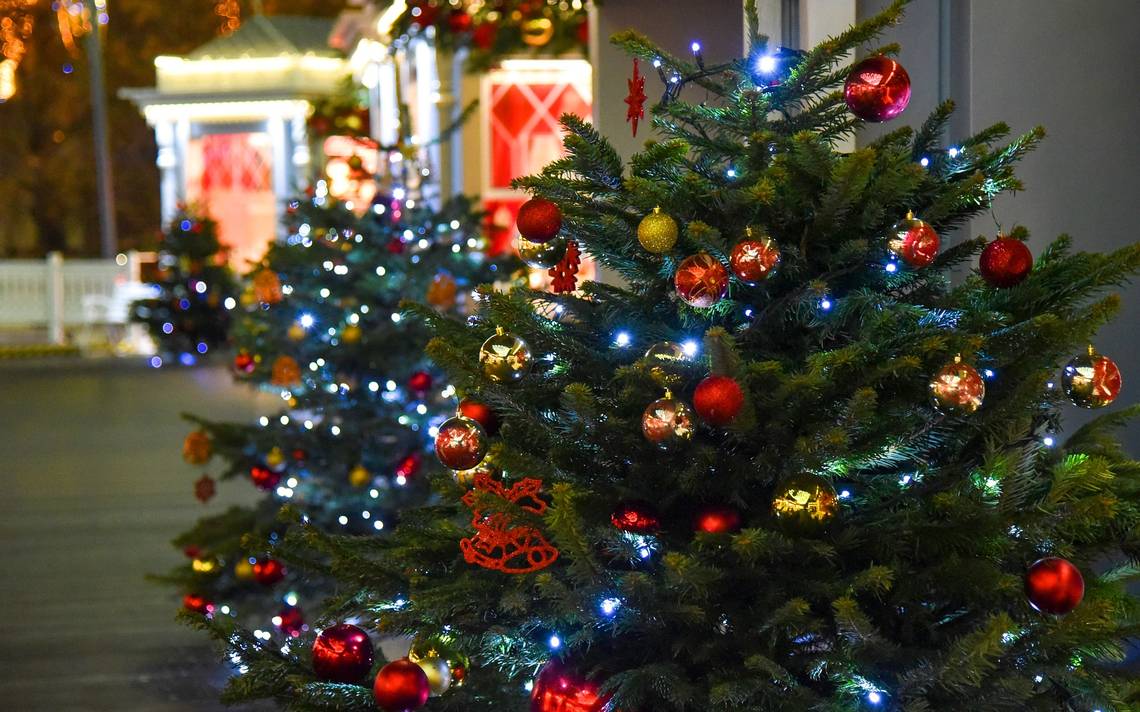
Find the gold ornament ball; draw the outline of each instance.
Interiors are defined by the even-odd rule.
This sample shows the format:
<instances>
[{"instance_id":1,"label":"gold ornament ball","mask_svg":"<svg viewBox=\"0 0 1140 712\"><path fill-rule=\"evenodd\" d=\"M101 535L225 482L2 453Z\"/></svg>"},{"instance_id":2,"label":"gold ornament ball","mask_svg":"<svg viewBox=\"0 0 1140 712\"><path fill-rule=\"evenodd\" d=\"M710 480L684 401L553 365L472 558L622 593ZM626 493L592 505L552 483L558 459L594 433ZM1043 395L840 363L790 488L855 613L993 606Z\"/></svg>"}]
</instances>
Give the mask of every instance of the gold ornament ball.
<instances>
[{"instance_id":1,"label":"gold ornament ball","mask_svg":"<svg viewBox=\"0 0 1140 712\"><path fill-rule=\"evenodd\" d=\"M521 31L523 41L528 45L532 47L540 47L544 46L550 42L554 35L554 24L550 19L543 17L529 19L522 24Z\"/></svg>"},{"instance_id":2,"label":"gold ornament ball","mask_svg":"<svg viewBox=\"0 0 1140 712\"><path fill-rule=\"evenodd\" d=\"M653 212L643 218L637 229L637 237L643 248L654 254L661 254L670 251L677 242L679 232L677 222L670 216L661 212L660 208L656 207Z\"/></svg>"},{"instance_id":3,"label":"gold ornament ball","mask_svg":"<svg viewBox=\"0 0 1140 712\"><path fill-rule=\"evenodd\" d=\"M565 238L557 237L545 243L533 242L519 236L518 241L518 250L521 260L532 268L541 269L548 269L558 264L566 254L567 244Z\"/></svg>"},{"instance_id":4,"label":"gold ornament ball","mask_svg":"<svg viewBox=\"0 0 1140 712\"><path fill-rule=\"evenodd\" d=\"M275 446L266 454L265 461L266 466L275 471L279 471L284 468L286 461L286 457L281 448Z\"/></svg>"},{"instance_id":5,"label":"gold ornament ball","mask_svg":"<svg viewBox=\"0 0 1140 712\"><path fill-rule=\"evenodd\" d=\"M671 393L666 392L664 397L653 402L645 409L641 422L644 437L651 442L660 445L667 445L673 442L689 440L693 433L693 417L691 409L682 401L673 397Z\"/></svg>"},{"instance_id":6,"label":"gold ornament ball","mask_svg":"<svg viewBox=\"0 0 1140 712\"><path fill-rule=\"evenodd\" d=\"M497 383L511 383L519 381L529 372L533 362L533 357L529 345L521 338L507 333L500 328L495 335L487 339L480 348L479 361L487 378Z\"/></svg>"},{"instance_id":7,"label":"gold ornament ball","mask_svg":"<svg viewBox=\"0 0 1140 712\"><path fill-rule=\"evenodd\" d=\"M798 534L811 534L821 530L836 517L839 511L839 500L834 488L828 480L814 473L804 472L787 478L777 484L772 503L773 514L782 527L787 531Z\"/></svg>"},{"instance_id":8,"label":"gold ornament ball","mask_svg":"<svg viewBox=\"0 0 1140 712\"><path fill-rule=\"evenodd\" d=\"M929 389L932 405L940 412L959 415L967 415L975 412L981 407L985 394L985 384L977 370L955 357L955 360L942 368L929 383Z\"/></svg>"},{"instance_id":9,"label":"gold ornament ball","mask_svg":"<svg viewBox=\"0 0 1140 712\"><path fill-rule=\"evenodd\" d=\"M360 341L362 333L361 328L357 325L351 324L346 326L342 329L340 337L342 341L347 344L354 344Z\"/></svg>"},{"instance_id":10,"label":"gold ornament ball","mask_svg":"<svg viewBox=\"0 0 1140 712\"><path fill-rule=\"evenodd\" d=\"M254 574L252 565L247 558L242 558L234 565L234 574L237 579L242 580L251 580Z\"/></svg>"},{"instance_id":11,"label":"gold ornament ball","mask_svg":"<svg viewBox=\"0 0 1140 712\"><path fill-rule=\"evenodd\" d=\"M362 465L357 465L349 472L349 481L350 485L357 488L361 488L370 483L372 476L370 472Z\"/></svg>"},{"instance_id":12,"label":"gold ornament ball","mask_svg":"<svg viewBox=\"0 0 1140 712\"><path fill-rule=\"evenodd\" d=\"M192 569L195 573L213 575L220 573L220 568L218 560L213 558L200 558L192 560Z\"/></svg>"},{"instance_id":13,"label":"gold ornament ball","mask_svg":"<svg viewBox=\"0 0 1140 712\"><path fill-rule=\"evenodd\" d=\"M1062 372L1062 388L1074 405L1084 408L1100 408L1111 404L1120 394L1122 387L1122 377L1118 367L1112 359L1097 353L1091 346L1088 353L1079 355L1070 360Z\"/></svg>"},{"instance_id":14,"label":"gold ornament ball","mask_svg":"<svg viewBox=\"0 0 1140 712\"><path fill-rule=\"evenodd\" d=\"M301 341L306 337L307 333L306 329L299 324L295 323L291 325L287 331L287 338L292 341L297 342Z\"/></svg>"},{"instance_id":15,"label":"gold ornament ball","mask_svg":"<svg viewBox=\"0 0 1140 712\"><path fill-rule=\"evenodd\" d=\"M447 661L435 654L413 660L424 672L427 677L432 696L440 696L450 688L452 681L451 668Z\"/></svg>"}]
</instances>

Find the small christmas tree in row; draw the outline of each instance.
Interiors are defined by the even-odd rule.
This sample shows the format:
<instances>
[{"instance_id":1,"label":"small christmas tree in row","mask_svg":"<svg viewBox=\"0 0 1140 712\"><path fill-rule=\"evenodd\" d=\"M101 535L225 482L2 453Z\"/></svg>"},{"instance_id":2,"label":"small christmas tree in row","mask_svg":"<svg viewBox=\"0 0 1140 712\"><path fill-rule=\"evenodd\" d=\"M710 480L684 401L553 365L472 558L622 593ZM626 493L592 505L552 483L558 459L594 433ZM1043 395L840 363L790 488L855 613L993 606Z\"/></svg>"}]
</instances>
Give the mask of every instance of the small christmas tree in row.
<instances>
[{"instance_id":1,"label":"small christmas tree in row","mask_svg":"<svg viewBox=\"0 0 1140 712\"><path fill-rule=\"evenodd\" d=\"M452 389L423 353L428 336L422 323L403 319L397 305L407 295L425 300L442 313L466 313L473 285L509 276L511 262L485 259L478 215L467 200L460 198L438 211L397 191L378 198L362 217L322 192L289 204L286 238L274 244L248 277L233 331L235 372L241 381L281 396L283 407L252 424L216 422L193 416L198 428L185 439L184 456L191 464L219 463L221 477L244 479L266 493L261 503L205 518L174 541L189 559L165 578L182 588L187 609L222 612L254 629L276 627L287 637L306 629L300 605L332 593L323 576L294 576L274 555L274 545L287 527L276 519L282 503L292 503L309 525L328 531L379 534L396 523L400 508L424 500L426 474L442 469L430 455L432 428L453 410ZM215 481L206 476L196 484L198 495L212 497Z\"/></svg>"},{"instance_id":2,"label":"small christmas tree in row","mask_svg":"<svg viewBox=\"0 0 1140 712\"><path fill-rule=\"evenodd\" d=\"M226 344L230 319L225 302L235 294L234 278L225 261L225 255L218 239L217 225L205 212L189 207L182 207L164 230L158 258L154 297L132 303L132 320L144 323L158 348L159 354L152 363L160 366L164 360L191 365L200 357Z\"/></svg>"},{"instance_id":3,"label":"small christmas tree in row","mask_svg":"<svg viewBox=\"0 0 1140 712\"><path fill-rule=\"evenodd\" d=\"M666 89L651 118L664 140L650 142L626 166L599 132L577 117L564 117L567 155L518 185L539 196L520 212L519 229L530 244L568 238L624 279L624 286L588 283L575 295L481 289L477 315L461 320L414 306L436 334L427 351L448 373L458 393L489 408L438 426L436 454L452 470L479 469L472 479L435 478L440 504L408 512L391 536L330 536L314 527L294 527L279 550L292 561L318 560L340 585L322 620L332 626L285 649L216 620L200 619L248 671L230 683L227 700L275 697L287 709L498 710L581 711L1136 709L1140 682L1115 665L1140 622L1140 608L1123 586L1140 575L1140 464L1128 458L1109 432L1138 409L1110 413L1063 438L1059 429L1063 408L1109 406L1120 392L1121 376L1112 360L1089 346L1119 301L1103 294L1140 268L1140 245L1103 255L1074 252L1063 236L1032 259L1022 228L994 238L943 239L1003 192L1020 187L1012 166L1043 137L1039 129L1003 144L1008 128L1000 124L944 147L941 140L952 106L944 103L918 131L902 127L848 154L835 145L866 121L887 121L905 110L911 87L890 46L850 65L848 58L901 16L900 3L802 55L770 48L749 2L748 56L720 66L670 55L633 32L615 38L633 56L659 66ZM371 635L412 637L407 658L375 662ZM700 86L701 104L682 101L679 87ZM976 272L954 281L952 271L978 259Z\"/></svg>"}]
</instances>

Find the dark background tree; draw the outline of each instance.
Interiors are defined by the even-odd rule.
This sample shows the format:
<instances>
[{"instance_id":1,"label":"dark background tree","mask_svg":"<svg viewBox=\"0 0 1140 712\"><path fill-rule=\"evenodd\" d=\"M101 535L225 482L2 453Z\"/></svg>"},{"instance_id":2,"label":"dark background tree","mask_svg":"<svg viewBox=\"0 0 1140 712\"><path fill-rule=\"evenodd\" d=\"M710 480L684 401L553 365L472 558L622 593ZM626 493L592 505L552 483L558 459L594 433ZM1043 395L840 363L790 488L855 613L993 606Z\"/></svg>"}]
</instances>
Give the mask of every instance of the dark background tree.
<instances>
[{"instance_id":1,"label":"dark background tree","mask_svg":"<svg viewBox=\"0 0 1140 712\"><path fill-rule=\"evenodd\" d=\"M63 43L53 2L42 0L31 8L35 27L25 40L26 52L17 71L18 92L0 107L0 195L0 257L37 256L55 249L74 256L98 255L99 237L87 62L81 43L74 55ZM152 0L111 0L104 44L114 182L120 248L154 248L160 223L154 135L134 106L115 95L121 87L152 85L155 79L153 59L160 54L184 54L224 31L227 18L217 13L218 0L184 0L160 3ZM345 5L344 0L266 0L261 4L266 14L337 15ZM255 2L240 1L241 17L249 17ZM0 20L13 13L0 2Z\"/></svg>"}]
</instances>

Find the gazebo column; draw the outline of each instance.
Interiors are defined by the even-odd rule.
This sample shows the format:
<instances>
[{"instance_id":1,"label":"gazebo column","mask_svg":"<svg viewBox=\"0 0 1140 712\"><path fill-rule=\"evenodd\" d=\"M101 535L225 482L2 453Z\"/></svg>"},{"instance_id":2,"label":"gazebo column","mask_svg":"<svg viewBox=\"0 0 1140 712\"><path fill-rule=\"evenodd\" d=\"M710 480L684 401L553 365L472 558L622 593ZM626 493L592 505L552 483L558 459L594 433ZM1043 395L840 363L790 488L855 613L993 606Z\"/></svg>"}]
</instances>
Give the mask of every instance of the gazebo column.
<instances>
[{"instance_id":1,"label":"gazebo column","mask_svg":"<svg viewBox=\"0 0 1140 712\"><path fill-rule=\"evenodd\" d=\"M298 114L292 117L290 122L291 136L291 174L288 181L289 189L288 193L282 197L286 199L301 192L306 186L311 177L309 173L311 161L311 155L308 141L305 115Z\"/></svg>"},{"instance_id":2,"label":"gazebo column","mask_svg":"<svg viewBox=\"0 0 1140 712\"><path fill-rule=\"evenodd\" d=\"M289 137L286 127L286 118L279 114L269 117L266 122L267 130L271 140L272 152L272 188L275 200L275 222L278 226L278 230L283 229L284 205L292 193L290 178L292 171L291 163L292 157L288 149L288 141Z\"/></svg>"},{"instance_id":3,"label":"gazebo column","mask_svg":"<svg viewBox=\"0 0 1140 712\"><path fill-rule=\"evenodd\" d=\"M185 160L189 136L189 122L183 118L177 120L163 119L154 123L156 141L158 149L156 163L160 171L160 206L162 222L166 225L177 213L179 204L185 201L186 192L185 167Z\"/></svg>"}]
</instances>

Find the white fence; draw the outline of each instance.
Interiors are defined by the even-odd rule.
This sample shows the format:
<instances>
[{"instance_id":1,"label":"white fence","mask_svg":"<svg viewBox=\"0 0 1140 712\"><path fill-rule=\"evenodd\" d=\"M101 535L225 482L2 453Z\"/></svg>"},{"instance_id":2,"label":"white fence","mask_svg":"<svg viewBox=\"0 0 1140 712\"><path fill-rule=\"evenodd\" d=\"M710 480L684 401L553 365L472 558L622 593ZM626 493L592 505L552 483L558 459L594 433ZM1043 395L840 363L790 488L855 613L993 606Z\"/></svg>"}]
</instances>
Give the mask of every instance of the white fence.
<instances>
[{"instance_id":1,"label":"white fence","mask_svg":"<svg viewBox=\"0 0 1140 712\"><path fill-rule=\"evenodd\" d=\"M149 294L151 289L140 281L140 261L138 252L127 252L112 260L92 259L74 259L65 261L60 253L50 253L45 260L0 260L0 327L15 328L46 328L51 342L59 344L65 343L66 327L127 324L130 303Z\"/></svg>"}]
</instances>

